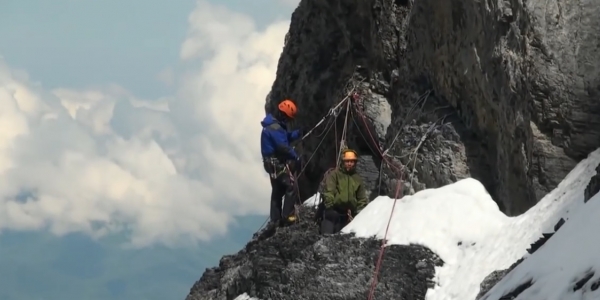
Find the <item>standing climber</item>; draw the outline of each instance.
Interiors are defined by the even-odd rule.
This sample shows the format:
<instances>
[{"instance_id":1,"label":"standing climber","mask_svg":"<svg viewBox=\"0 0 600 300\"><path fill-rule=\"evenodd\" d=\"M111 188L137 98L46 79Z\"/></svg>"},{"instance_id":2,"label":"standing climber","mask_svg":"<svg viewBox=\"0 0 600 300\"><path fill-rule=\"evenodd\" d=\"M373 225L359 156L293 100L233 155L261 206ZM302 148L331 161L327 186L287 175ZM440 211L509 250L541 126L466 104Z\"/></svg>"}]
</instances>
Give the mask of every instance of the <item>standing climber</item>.
<instances>
[{"instance_id":1,"label":"standing climber","mask_svg":"<svg viewBox=\"0 0 600 300\"><path fill-rule=\"evenodd\" d=\"M297 108L293 101L287 99L279 103L277 111L273 114L267 114L261 122L263 129L261 135L261 151L265 171L270 174L270 180L272 188L270 210L270 220L273 225L283 225L295 222L296 218L294 211L295 193L293 173L300 167L300 158L294 149L291 145L292 142L302 137L302 130L296 130L288 132L287 125L288 121L294 119L297 112ZM282 198L286 198L283 202L283 211L282 208Z\"/></svg>"},{"instance_id":2,"label":"standing climber","mask_svg":"<svg viewBox=\"0 0 600 300\"><path fill-rule=\"evenodd\" d=\"M358 214L367 205L368 201L363 181L361 177L356 171L356 167L358 156L354 150L349 149L345 149L342 154L342 164L339 168L330 172L324 179L324 187L322 207L321 234L333 234L338 232L350 222L354 216Z\"/></svg>"}]
</instances>

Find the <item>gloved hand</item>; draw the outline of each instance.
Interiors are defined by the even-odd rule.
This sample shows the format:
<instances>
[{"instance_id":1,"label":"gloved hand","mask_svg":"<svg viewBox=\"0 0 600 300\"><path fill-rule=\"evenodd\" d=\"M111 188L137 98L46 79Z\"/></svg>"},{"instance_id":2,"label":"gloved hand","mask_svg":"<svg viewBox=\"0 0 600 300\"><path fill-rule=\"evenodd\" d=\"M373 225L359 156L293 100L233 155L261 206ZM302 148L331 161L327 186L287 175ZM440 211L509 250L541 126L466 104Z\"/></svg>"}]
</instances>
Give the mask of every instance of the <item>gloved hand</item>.
<instances>
[{"instance_id":1,"label":"gloved hand","mask_svg":"<svg viewBox=\"0 0 600 300\"><path fill-rule=\"evenodd\" d=\"M329 209L333 207L333 201L326 199L324 199L324 205L326 209Z\"/></svg>"}]
</instances>

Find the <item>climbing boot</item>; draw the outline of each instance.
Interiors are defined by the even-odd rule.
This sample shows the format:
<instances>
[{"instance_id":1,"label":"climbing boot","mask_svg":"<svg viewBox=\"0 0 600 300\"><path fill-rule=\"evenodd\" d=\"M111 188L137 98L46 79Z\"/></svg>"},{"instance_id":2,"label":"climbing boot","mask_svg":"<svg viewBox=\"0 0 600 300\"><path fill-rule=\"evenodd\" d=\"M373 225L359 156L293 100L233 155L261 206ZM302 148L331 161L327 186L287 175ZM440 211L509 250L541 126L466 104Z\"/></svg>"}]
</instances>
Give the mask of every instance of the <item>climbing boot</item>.
<instances>
[{"instance_id":1,"label":"climbing boot","mask_svg":"<svg viewBox=\"0 0 600 300\"><path fill-rule=\"evenodd\" d=\"M297 222L297 217L295 215L291 215L284 219L283 220L283 227L292 225Z\"/></svg>"}]
</instances>

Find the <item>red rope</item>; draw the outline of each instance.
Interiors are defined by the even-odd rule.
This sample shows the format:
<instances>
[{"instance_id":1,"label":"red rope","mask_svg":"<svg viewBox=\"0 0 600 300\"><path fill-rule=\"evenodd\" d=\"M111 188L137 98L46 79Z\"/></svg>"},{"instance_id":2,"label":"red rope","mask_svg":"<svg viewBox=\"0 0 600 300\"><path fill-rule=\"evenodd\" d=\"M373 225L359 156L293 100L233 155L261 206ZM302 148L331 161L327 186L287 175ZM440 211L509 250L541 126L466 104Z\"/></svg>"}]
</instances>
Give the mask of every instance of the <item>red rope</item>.
<instances>
[{"instance_id":1,"label":"red rope","mask_svg":"<svg viewBox=\"0 0 600 300\"><path fill-rule=\"evenodd\" d=\"M399 180L397 183L394 201L386 227L385 233L381 243L380 251L372 278L371 285L369 293L368 300L374 299L374 294L377 284L378 277L381 267L385 251L385 244L386 244L390 226L397 200L402 192L402 187L403 173L400 168L391 163L385 156L378 146L377 146L377 150L385 163L399 171ZM375 139L373 134L369 128L364 115L359 109L358 103L359 97L356 91L353 95L353 99L355 100L357 108L356 110L361 118L369 136L374 145L379 145L378 144Z\"/></svg>"},{"instance_id":2,"label":"red rope","mask_svg":"<svg viewBox=\"0 0 600 300\"><path fill-rule=\"evenodd\" d=\"M391 211L387 224L385 233L381 243L380 251L374 272L372 279L368 300L374 299L374 294L377 283L378 277L382 263L385 250L385 244L387 241L387 237L392 218L394 212L398 197L402 190L401 179L397 184L396 190L396 194L394 198L394 202Z\"/></svg>"},{"instance_id":3,"label":"red rope","mask_svg":"<svg viewBox=\"0 0 600 300\"><path fill-rule=\"evenodd\" d=\"M388 166L392 167L397 170L396 171L400 172L402 168L400 168L387 159L385 155L378 145L379 144L374 137L374 135L369 128L368 124L367 123L366 118L359 108L361 108L358 104L358 103L360 99L358 93L354 92L353 95L353 100L355 100L356 111L363 123L372 143L377 146L376 150L382 158L382 160L388 164Z\"/></svg>"}]
</instances>

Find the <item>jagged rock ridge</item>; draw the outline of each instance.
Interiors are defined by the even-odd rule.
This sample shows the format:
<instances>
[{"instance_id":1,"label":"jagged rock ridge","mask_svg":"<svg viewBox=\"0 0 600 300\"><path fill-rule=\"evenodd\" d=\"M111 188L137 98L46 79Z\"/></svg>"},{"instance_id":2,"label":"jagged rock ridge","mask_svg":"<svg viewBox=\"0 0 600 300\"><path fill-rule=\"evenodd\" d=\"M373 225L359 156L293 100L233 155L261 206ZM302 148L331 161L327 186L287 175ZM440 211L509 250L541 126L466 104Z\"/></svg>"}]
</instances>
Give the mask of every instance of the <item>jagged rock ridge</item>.
<instances>
[{"instance_id":1,"label":"jagged rock ridge","mask_svg":"<svg viewBox=\"0 0 600 300\"><path fill-rule=\"evenodd\" d=\"M275 299L305 300L320 299L366 299L370 288L370 283L378 256L381 241L374 239L363 239L355 238L351 235L339 235L319 236L317 227L313 221L314 208L303 208L301 212L300 224L278 230L268 229L258 233L243 250L234 255L223 256L217 268L207 269L200 280L194 284L186 300L231 300L244 293L262 300ZM444 263L430 250L420 245L397 246L393 244L386 249L375 294L377 299L424 299L428 288L433 286L434 266L440 266Z\"/></svg>"}]
</instances>

